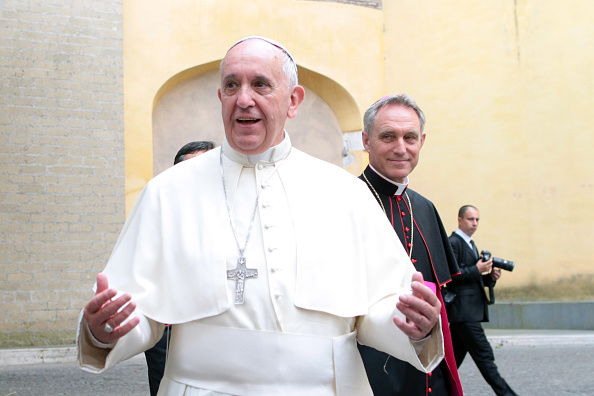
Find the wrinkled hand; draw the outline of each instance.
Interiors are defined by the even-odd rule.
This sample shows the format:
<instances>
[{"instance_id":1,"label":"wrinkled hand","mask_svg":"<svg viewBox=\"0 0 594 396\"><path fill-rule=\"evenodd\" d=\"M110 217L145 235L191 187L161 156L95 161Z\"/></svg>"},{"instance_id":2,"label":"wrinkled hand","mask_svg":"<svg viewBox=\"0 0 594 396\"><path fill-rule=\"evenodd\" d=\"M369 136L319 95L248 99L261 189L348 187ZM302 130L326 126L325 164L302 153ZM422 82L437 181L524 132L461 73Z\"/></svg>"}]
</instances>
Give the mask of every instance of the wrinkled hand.
<instances>
[{"instance_id":1,"label":"wrinkled hand","mask_svg":"<svg viewBox=\"0 0 594 396\"><path fill-rule=\"evenodd\" d=\"M419 272L413 273L411 288L412 286L412 295L401 295L396 307L406 316L406 321L397 316L393 318L394 323L412 340L419 340L427 336L434 327L439 318L441 308L441 304L437 297L430 288L424 285L423 280L423 275Z\"/></svg>"},{"instance_id":2,"label":"wrinkled hand","mask_svg":"<svg viewBox=\"0 0 594 396\"><path fill-rule=\"evenodd\" d=\"M97 290L95 295L84 308L83 314L91 332L96 339L102 343L109 344L114 342L131 331L139 323L139 319L135 317L130 320L123 325L121 325L131 314L136 307L135 303L131 301L131 295L125 294L112 301L117 293L115 289L109 289L106 275L99 273L97 276ZM105 324L108 323L113 329L112 333L105 332ZM125 304L125 308L121 309Z\"/></svg>"}]
</instances>

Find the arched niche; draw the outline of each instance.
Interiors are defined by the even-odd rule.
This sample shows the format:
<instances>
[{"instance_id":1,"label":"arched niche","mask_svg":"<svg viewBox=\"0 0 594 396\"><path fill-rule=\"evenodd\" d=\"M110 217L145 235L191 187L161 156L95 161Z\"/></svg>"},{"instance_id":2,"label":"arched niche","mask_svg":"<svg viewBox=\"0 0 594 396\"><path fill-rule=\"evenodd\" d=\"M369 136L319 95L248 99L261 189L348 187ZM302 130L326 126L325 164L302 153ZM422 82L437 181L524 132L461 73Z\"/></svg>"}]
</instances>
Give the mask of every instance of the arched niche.
<instances>
[{"instance_id":1,"label":"arched niche","mask_svg":"<svg viewBox=\"0 0 594 396\"><path fill-rule=\"evenodd\" d=\"M153 171L155 176L172 165L175 154L186 143L197 140L211 140L218 146L223 141L224 132L221 114L221 106L217 94L219 83L218 61L183 71L169 79L161 88L155 97L153 104L152 130L153 134ZM295 147L314 156L340 166L343 162L343 144L342 133L361 129L360 113L352 97L343 87L326 77L305 68L299 67L299 78L306 91L305 99L300 108L297 117L287 121L286 128Z\"/></svg>"}]
</instances>

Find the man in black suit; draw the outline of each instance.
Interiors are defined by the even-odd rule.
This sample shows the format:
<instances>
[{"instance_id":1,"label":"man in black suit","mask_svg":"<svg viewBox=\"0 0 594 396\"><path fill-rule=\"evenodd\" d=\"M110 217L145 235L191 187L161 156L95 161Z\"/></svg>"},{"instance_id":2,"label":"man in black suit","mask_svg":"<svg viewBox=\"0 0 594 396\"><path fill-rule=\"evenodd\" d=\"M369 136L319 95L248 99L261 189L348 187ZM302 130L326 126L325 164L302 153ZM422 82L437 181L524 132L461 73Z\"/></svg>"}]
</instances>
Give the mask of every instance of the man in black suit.
<instances>
[{"instance_id":1,"label":"man in black suit","mask_svg":"<svg viewBox=\"0 0 594 396\"><path fill-rule=\"evenodd\" d=\"M471 355L481 373L497 395L512 396L516 394L498 372L494 359L493 351L486 337L481 322L488 322L488 300L484 287L492 288L501 275L501 269L493 267L493 258L483 261L473 240L472 236L478 228L479 218L479 210L475 207L468 204L460 208L458 215L458 229L452 233L449 239L461 271L459 275L453 277L452 281L446 288L457 295L447 309L452 339L457 366L460 366L467 353Z\"/></svg>"},{"instance_id":2,"label":"man in black suit","mask_svg":"<svg viewBox=\"0 0 594 396\"><path fill-rule=\"evenodd\" d=\"M425 281L431 283L442 304L441 317L442 323L448 323L439 287L451 280L451 276L460 272L437 210L432 202L408 187L408 176L417 165L420 151L426 136L424 130L425 116L412 97L404 94L387 96L379 100L366 111L364 119L363 143L369 155L369 165L360 177L366 183L387 216L417 271L421 272ZM359 345L359 349L375 396L388 396L443 395L454 396L463 395L458 375L448 327L444 326L443 330L446 357L432 373L426 374L419 371L409 364L370 347Z\"/></svg>"}]
</instances>

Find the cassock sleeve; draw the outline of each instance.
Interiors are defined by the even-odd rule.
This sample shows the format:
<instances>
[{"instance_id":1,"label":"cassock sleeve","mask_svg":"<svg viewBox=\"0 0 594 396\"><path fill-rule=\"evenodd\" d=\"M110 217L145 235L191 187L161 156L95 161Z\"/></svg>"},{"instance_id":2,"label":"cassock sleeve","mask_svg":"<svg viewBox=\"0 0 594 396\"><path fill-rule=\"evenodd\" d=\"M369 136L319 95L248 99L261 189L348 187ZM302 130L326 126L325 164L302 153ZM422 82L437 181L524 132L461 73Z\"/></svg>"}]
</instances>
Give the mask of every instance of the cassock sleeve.
<instances>
[{"instance_id":1,"label":"cassock sleeve","mask_svg":"<svg viewBox=\"0 0 594 396\"><path fill-rule=\"evenodd\" d=\"M90 332L87 324L82 315L82 310L79 319L79 326L77 330L78 359L79 367L83 370L92 373L101 373L111 368L117 364L147 350L156 344L162 336L164 331L165 326L162 324L149 319L140 313L136 312L131 315L130 319L135 316L140 319L140 323L129 333L118 340L113 348L103 348L95 346L94 337Z\"/></svg>"}]
</instances>

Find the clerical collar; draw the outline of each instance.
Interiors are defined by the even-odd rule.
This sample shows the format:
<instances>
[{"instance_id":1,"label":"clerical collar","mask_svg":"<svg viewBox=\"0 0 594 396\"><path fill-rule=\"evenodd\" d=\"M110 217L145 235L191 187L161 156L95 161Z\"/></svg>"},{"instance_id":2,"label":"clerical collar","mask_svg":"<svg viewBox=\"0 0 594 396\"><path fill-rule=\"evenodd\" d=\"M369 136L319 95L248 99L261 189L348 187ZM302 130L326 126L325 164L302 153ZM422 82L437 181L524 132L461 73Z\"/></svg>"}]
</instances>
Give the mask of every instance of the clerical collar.
<instances>
[{"instance_id":1,"label":"clerical collar","mask_svg":"<svg viewBox=\"0 0 594 396\"><path fill-rule=\"evenodd\" d=\"M284 138L282 142L275 146L270 148L263 153L256 155L252 155L248 156L237 151L231 147L226 138L224 138L222 145L222 150L226 157L227 157L233 161L247 167L253 167L256 163L261 162L276 163L286 158L290 152L292 145L288 134L285 130Z\"/></svg>"},{"instance_id":2,"label":"clerical collar","mask_svg":"<svg viewBox=\"0 0 594 396\"><path fill-rule=\"evenodd\" d=\"M457 234L464 239L464 240L472 249L472 246L470 242L472 239L472 237L467 235L465 232L458 228L455 232Z\"/></svg>"},{"instance_id":3,"label":"clerical collar","mask_svg":"<svg viewBox=\"0 0 594 396\"><path fill-rule=\"evenodd\" d=\"M377 190L383 194L388 195L401 196L405 192L408 185L409 179L407 175L405 183L399 183L391 180L387 178L373 168L373 167L370 163L367 170L365 170L365 174L370 181Z\"/></svg>"}]
</instances>

